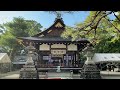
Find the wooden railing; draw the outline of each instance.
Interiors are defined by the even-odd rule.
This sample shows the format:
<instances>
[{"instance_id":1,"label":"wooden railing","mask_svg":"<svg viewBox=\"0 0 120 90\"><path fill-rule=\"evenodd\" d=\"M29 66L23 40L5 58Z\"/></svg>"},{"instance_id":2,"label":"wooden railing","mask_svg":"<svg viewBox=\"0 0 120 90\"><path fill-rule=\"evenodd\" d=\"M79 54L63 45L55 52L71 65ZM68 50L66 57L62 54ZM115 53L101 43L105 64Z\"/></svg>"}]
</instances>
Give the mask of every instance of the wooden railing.
<instances>
[{"instance_id":1,"label":"wooden railing","mask_svg":"<svg viewBox=\"0 0 120 90\"><path fill-rule=\"evenodd\" d=\"M83 68L59 68L62 70L81 70ZM38 70L44 70L42 69L49 70L56 70L58 68L38 68Z\"/></svg>"},{"instance_id":2,"label":"wooden railing","mask_svg":"<svg viewBox=\"0 0 120 90\"><path fill-rule=\"evenodd\" d=\"M55 68L58 67L53 65L53 64L39 64L35 66L38 68ZM72 66L65 66L63 65L59 67L63 68L62 67L68 68L72 68Z\"/></svg>"}]
</instances>

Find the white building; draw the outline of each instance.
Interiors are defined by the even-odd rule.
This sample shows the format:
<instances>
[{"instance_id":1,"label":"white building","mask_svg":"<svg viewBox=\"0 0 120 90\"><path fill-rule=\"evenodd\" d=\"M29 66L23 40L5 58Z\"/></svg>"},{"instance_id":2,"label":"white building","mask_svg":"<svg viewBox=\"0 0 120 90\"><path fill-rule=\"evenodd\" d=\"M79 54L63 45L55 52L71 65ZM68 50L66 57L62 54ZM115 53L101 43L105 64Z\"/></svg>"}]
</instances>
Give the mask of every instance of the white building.
<instances>
[{"instance_id":1,"label":"white building","mask_svg":"<svg viewBox=\"0 0 120 90\"><path fill-rule=\"evenodd\" d=\"M11 70L11 61L8 55L6 54L8 53L0 53L0 73L10 72L9 71Z\"/></svg>"},{"instance_id":2,"label":"white building","mask_svg":"<svg viewBox=\"0 0 120 90\"><path fill-rule=\"evenodd\" d=\"M106 63L110 62L114 63L117 62L118 63L119 62L120 64L120 53L95 53L92 59L95 63Z\"/></svg>"}]
</instances>

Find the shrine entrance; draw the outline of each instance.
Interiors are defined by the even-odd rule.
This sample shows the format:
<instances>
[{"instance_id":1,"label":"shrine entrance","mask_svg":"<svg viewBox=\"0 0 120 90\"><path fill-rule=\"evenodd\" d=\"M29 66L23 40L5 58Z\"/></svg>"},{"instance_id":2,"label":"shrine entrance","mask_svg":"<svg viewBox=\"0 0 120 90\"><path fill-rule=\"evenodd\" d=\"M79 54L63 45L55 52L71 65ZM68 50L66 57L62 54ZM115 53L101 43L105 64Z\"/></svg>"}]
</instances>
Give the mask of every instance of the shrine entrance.
<instances>
[{"instance_id":1,"label":"shrine entrance","mask_svg":"<svg viewBox=\"0 0 120 90\"><path fill-rule=\"evenodd\" d=\"M52 65L55 66L62 66L63 60L63 56L61 55L52 55L51 60L52 58Z\"/></svg>"},{"instance_id":2,"label":"shrine entrance","mask_svg":"<svg viewBox=\"0 0 120 90\"><path fill-rule=\"evenodd\" d=\"M52 61L53 66L61 66L62 64L62 58L58 57L53 57L52 59L53 63Z\"/></svg>"}]
</instances>

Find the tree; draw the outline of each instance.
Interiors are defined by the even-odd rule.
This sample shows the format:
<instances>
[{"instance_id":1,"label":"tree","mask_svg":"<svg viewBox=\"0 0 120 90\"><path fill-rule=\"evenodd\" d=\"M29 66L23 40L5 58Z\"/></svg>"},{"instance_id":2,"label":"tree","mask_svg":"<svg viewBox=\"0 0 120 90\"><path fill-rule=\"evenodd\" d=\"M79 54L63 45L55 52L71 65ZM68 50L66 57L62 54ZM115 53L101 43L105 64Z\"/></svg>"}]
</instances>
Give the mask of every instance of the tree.
<instances>
[{"instance_id":1,"label":"tree","mask_svg":"<svg viewBox=\"0 0 120 90\"><path fill-rule=\"evenodd\" d=\"M120 29L120 21L119 19L120 15L116 15L114 11L91 11L89 14L89 15L84 22L80 23L77 24L76 27L66 27L66 32L64 32L62 36L66 38L71 36L73 39L74 40L78 38L88 38L91 43L95 46L96 50L96 52L119 52L119 49L117 49L118 47L115 48L114 45L118 45L120 38L119 38L120 36L119 31L120 33L119 27ZM109 15L112 14L117 18L114 20L109 20L111 19L107 16ZM119 11L118 13L120 13ZM113 49L110 49L111 48Z\"/></svg>"},{"instance_id":2,"label":"tree","mask_svg":"<svg viewBox=\"0 0 120 90\"><path fill-rule=\"evenodd\" d=\"M4 24L0 25L2 28L1 30L5 31L3 32L5 33L1 34L0 39L0 46L1 46L7 51L10 56L10 57L12 61L15 55L16 55L18 51L22 50L24 47L22 43L19 43L17 37L25 37L32 36L36 34L41 31L40 29L42 28L41 24L33 20L25 20L24 18L20 17L14 17L12 21L10 22L8 22Z\"/></svg>"},{"instance_id":3,"label":"tree","mask_svg":"<svg viewBox=\"0 0 120 90\"><path fill-rule=\"evenodd\" d=\"M115 16L117 21L120 22L120 18L119 20L120 15L117 16L115 13L120 13L119 11L90 11L90 13L86 20L84 22L77 25L76 26L78 27L67 27L65 28L70 30L70 28L74 30L73 31L75 35L73 35L74 36L77 38L76 35L79 37L78 33L79 34L84 37L85 36L89 34L90 33L94 34L92 35L91 35L93 39L93 42L95 38L96 40L97 30L99 34L101 31L101 33L106 32L106 33L109 31L105 30L112 27L113 29L113 26L115 31L116 29L115 34L117 30L117 32L120 32L120 30L112 23L114 22L110 22L113 20L109 20L111 19L107 17L111 14L113 14ZM73 13L76 11L49 11L49 13L53 13L57 15L60 14L69 13ZM66 32L65 36L66 35L65 37L67 37L67 34ZM110 32L115 32L111 30ZM70 33L69 34L68 36L70 36ZM71 35L72 37L72 33Z\"/></svg>"}]
</instances>

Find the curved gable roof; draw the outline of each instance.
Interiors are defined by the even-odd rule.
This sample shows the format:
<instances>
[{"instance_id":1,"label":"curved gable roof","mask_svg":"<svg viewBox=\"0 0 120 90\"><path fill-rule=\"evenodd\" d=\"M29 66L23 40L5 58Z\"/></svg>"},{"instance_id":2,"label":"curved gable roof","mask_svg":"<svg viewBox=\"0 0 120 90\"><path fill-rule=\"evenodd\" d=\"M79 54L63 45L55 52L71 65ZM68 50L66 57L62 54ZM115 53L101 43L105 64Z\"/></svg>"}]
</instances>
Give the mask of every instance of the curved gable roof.
<instances>
[{"instance_id":1,"label":"curved gable roof","mask_svg":"<svg viewBox=\"0 0 120 90\"><path fill-rule=\"evenodd\" d=\"M49 30L53 30L52 31L56 29L59 30L64 30L65 29L65 25L63 20L61 19L63 18L58 19L57 17L56 20L54 22L54 24L53 24L47 29L33 36L34 37L40 37L38 36L42 35L46 36L48 34ZM57 24L58 24L58 25L57 26Z\"/></svg>"}]
</instances>

